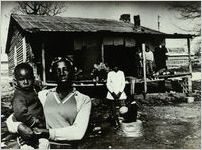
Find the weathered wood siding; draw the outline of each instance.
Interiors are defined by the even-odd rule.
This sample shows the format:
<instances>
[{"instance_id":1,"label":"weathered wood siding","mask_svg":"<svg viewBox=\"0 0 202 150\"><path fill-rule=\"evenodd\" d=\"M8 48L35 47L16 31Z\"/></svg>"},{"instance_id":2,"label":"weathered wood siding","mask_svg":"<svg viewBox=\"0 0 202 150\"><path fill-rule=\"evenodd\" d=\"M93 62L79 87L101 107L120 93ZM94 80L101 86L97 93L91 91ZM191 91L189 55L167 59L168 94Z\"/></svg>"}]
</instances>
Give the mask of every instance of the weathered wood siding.
<instances>
[{"instance_id":1,"label":"weathered wood siding","mask_svg":"<svg viewBox=\"0 0 202 150\"><path fill-rule=\"evenodd\" d=\"M32 51L32 47L31 49L30 43L26 42L26 62L28 62L32 61L33 54Z\"/></svg>"},{"instance_id":2,"label":"weathered wood siding","mask_svg":"<svg viewBox=\"0 0 202 150\"><path fill-rule=\"evenodd\" d=\"M20 39L16 44L17 60L17 64L19 64L23 62L23 39L21 36Z\"/></svg>"},{"instance_id":3,"label":"weathered wood siding","mask_svg":"<svg viewBox=\"0 0 202 150\"><path fill-rule=\"evenodd\" d=\"M23 54L22 41L23 37L21 33L17 30L16 29L13 33L13 35L10 43L10 47L8 55L8 59L9 71L9 76L12 76L13 74L13 73L15 66L23 61L22 56L23 58Z\"/></svg>"},{"instance_id":4,"label":"weathered wood siding","mask_svg":"<svg viewBox=\"0 0 202 150\"><path fill-rule=\"evenodd\" d=\"M23 62L29 62L31 61L31 57L32 53L30 44L26 42L26 38L20 31L16 29L13 33L13 35L10 43L10 47L8 55L8 60L9 72L9 76L12 76L15 66ZM24 43L24 45L22 44ZM23 41L24 39L24 42Z\"/></svg>"}]
</instances>

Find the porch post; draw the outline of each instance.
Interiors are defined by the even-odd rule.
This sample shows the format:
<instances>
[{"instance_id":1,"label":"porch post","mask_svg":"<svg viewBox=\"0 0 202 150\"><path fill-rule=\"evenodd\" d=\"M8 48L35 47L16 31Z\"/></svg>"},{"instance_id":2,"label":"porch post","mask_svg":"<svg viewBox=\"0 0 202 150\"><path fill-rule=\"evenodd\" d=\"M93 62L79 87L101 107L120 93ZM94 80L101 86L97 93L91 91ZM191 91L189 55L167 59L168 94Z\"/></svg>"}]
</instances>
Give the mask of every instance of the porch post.
<instances>
[{"instance_id":1,"label":"porch post","mask_svg":"<svg viewBox=\"0 0 202 150\"><path fill-rule=\"evenodd\" d=\"M102 39L101 48L101 60L103 64L104 62L104 46L103 41Z\"/></svg>"},{"instance_id":2,"label":"porch post","mask_svg":"<svg viewBox=\"0 0 202 150\"><path fill-rule=\"evenodd\" d=\"M146 74L146 64L145 51L146 47L144 42L142 45L142 49L143 63L143 73L144 87L144 91L145 97L147 92L147 87Z\"/></svg>"},{"instance_id":3,"label":"porch post","mask_svg":"<svg viewBox=\"0 0 202 150\"><path fill-rule=\"evenodd\" d=\"M188 50L189 64L189 71L192 75L192 65L191 58L190 45L190 40L191 39L187 38L187 42Z\"/></svg>"},{"instance_id":4,"label":"porch post","mask_svg":"<svg viewBox=\"0 0 202 150\"><path fill-rule=\"evenodd\" d=\"M190 40L188 37L187 40L188 51L189 65L189 73L191 73L191 78L189 75L188 80L188 86L189 92L192 92L192 83L191 79L192 75L192 63L191 58L190 45Z\"/></svg>"},{"instance_id":5,"label":"porch post","mask_svg":"<svg viewBox=\"0 0 202 150\"><path fill-rule=\"evenodd\" d=\"M45 69L46 71L45 64L45 52L44 43L42 43L42 66L43 80L43 84L47 83L46 82L46 74Z\"/></svg>"}]
</instances>

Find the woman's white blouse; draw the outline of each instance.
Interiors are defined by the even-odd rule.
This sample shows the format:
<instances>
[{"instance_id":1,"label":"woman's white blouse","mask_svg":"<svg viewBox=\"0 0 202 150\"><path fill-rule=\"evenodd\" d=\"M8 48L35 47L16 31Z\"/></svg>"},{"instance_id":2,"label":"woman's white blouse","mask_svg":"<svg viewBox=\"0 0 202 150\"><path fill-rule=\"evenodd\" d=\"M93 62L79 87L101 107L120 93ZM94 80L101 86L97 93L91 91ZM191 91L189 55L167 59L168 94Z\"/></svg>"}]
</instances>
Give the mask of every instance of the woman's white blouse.
<instances>
[{"instance_id":1,"label":"woman's white blouse","mask_svg":"<svg viewBox=\"0 0 202 150\"><path fill-rule=\"evenodd\" d=\"M114 72L116 71L111 71L108 73L107 80L107 85L106 83L108 91L107 95L107 99L109 99L113 100L113 98L111 94L113 91L116 95L117 94L120 92L122 92L122 93L119 99L126 99L127 97L124 91L125 85L125 77L124 72L119 70L120 71Z\"/></svg>"}]
</instances>

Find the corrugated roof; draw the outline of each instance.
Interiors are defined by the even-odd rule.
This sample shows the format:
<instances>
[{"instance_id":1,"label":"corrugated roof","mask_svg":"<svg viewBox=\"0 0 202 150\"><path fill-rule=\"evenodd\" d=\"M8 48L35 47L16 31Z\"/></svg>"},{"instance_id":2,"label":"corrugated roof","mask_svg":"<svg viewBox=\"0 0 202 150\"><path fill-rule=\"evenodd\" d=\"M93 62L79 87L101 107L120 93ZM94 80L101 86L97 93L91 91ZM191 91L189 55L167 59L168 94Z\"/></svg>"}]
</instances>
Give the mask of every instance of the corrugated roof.
<instances>
[{"instance_id":1,"label":"corrugated roof","mask_svg":"<svg viewBox=\"0 0 202 150\"><path fill-rule=\"evenodd\" d=\"M97 32L104 31L122 33L129 33L158 34L166 34L161 32L147 28L142 26L138 27L134 27L134 24L130 23L126 23L119 21L107 19L84 18L63 17L55 16L47 16L27 15L19 15L13 14L12 17L22 28L24 30L29 32L36 31L45 31L52 32L56 31L67 32Z\"/></svg>"},{"instance_id":2,"label":"corrugated roof","mask_svg":"<svg viewBox=\"0 0 202 150\"><path fill-rule=\"evenodd\" d=\"M6 46L6 53L8 53L10 41L13 34L13 30L12 26L17 23L22 29L22 30L26 31L30 33L37 32L75 32L79 33L84 32L88 33L91 32L102 32L123 33L127 33L147 35L151 38L154 38L154 36L160 36L163 38L192 38L193 36L194 35L186 34L168 34L161 32L148 28L141 26L136 26L135 28L134 24L130 23L125 23L121 21L106 19L84 18L63 17L55 16L49 16L27 15L22 15L12 14L11 17L10 21L8 34Z\"/></svg>"}]
</instances>

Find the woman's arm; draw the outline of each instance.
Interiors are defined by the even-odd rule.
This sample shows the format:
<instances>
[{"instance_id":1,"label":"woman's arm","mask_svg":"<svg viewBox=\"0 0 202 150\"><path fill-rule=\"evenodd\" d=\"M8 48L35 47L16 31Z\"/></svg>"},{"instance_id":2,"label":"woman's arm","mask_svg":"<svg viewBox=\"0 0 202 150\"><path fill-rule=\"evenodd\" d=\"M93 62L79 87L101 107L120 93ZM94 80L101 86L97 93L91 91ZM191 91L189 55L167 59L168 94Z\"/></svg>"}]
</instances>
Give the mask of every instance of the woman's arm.
<instances>
[{"instance_id":1,"label":"woman's arm","mask_svg":"<svg viewBox=\"0 0 202 150\"><path fill-rule=\"evenodd\" d=\"M18 129L18 126L22 123L20 122L14 121L13 119L14 117L12 113L7 119L6 122L8 129L9 132L13 133L17 133Z\"/></svg>"},{"instance_id":2,"label":"woman's arm","mask_svg":"<svg viewBox=\"0 0 202 150\"><path fill-rule=\"evenodd\" d=\"M8 129L9 132L13 133L17 133L19 134L21 138L20 142L21 144L25 141L23 140L29 140L33 138L31 137L33 137L35 133L33 132L31 128L20 122L17 122L14 116L13 115L12 113L7 119L6 122ZM44 138L45 136L45 135L50 135L48 134L43 134ZM50 137L48 136L46 136L46 137Z\"/></svg>"},{"instance_id":3,"label":"woman's arm","mask_svg":"<svg viewBox=\"0 0 202 150\"><path fill-rule=\"evenodd\" d=\"M6 122L9 132L13 133L17 133L18 126L23 122L21 122L15 121L17 120L13 118L15 118L12 113L7 119ZM48 91L49 90L44 90L38 93L40 94L38 95L41 102L43 106L44 106L44 105Z\"/></svg>"},{"instance_id":4,"label":"woman's arm","mask_svg":"<svg viewBox=\"0 0 202 150\"><path fill-rule=\"evenodd\" d=\"M112 83L111 78L111 73L109 72L107 76L107 81L106 85L109 92L112 93L114 92L114 90L111 85L111 81Z\"/></svg>"},{"instance_id":5,"label":"woman's arm","mask_svg":"<svg viewBox=\"0 0 202 150\"><path fill-rule=\"evenodd\" d=\"M125 86L125 77L124 72L121 72L121 73L120 77L121 76L120 82L121 82L120 90L121 94L124 90Z\"/></svg>"},{"instance_id":6,"label":"woman's arm","mask_svg":"<svg viewBox=\"0 0 202 150\"><path fill-rule=\"evenodd\" d=\"M55 141L66 140L78 140L82 139L86 131L88 124L90 115L91 107L91 101L89 97L82 94L78 93L78 96L75 98L79 100L78 101L82 101L83 102L79 104L79 102L77 104L77 105L81 105L75 120L73 124L74 125L68 126L63 128L49 129L50 135L50 139Z\"/></svg>"}]
</instances>

